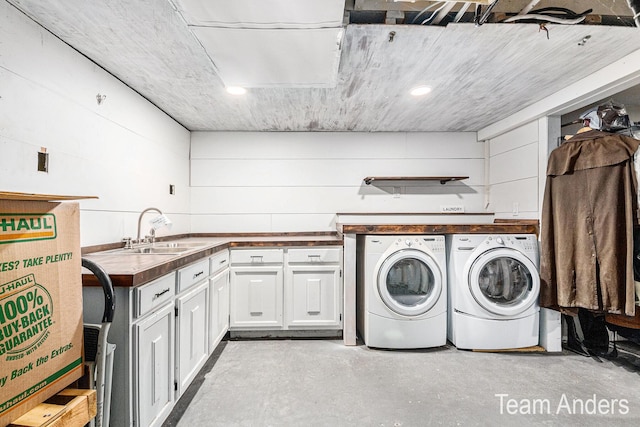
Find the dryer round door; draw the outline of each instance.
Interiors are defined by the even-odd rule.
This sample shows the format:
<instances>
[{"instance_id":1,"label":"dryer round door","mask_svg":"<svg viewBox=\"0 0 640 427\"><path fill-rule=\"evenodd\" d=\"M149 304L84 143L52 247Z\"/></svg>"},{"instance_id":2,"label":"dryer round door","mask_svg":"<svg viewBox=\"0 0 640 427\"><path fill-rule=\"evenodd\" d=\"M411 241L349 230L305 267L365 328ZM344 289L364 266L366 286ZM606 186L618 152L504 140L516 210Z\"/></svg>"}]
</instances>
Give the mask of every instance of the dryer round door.
<instances>
[{"instance_id":1,"label":"dryer round door","mask_svg":"<svg viewBox=\"0 0 640 427\"><path fill-rule=\"evenodd\" d=\"M487 251L480 255L473 263L469 271L469 288L473 297L480 306L493 314L511 316L522 313L532 306L538 299L540 287L540 280L536 267L530 259L518 251L511 249L500 248Z\"/></svg>"},{"instance_id":2,"label":"dryer round door","mask_svg":"<svg viewBox=\"0 0 640 427\"><path fill-rule=\"evenodd\" d=\"M377 284L378 292L383 302L389 309L398 314L411 317L422 315L432 308L438 300L443 289L442 276L440 269L435 261L426 252L410 249L405 249L393 253L382 262L379 269Z\"/></svg>"}]
</instances>

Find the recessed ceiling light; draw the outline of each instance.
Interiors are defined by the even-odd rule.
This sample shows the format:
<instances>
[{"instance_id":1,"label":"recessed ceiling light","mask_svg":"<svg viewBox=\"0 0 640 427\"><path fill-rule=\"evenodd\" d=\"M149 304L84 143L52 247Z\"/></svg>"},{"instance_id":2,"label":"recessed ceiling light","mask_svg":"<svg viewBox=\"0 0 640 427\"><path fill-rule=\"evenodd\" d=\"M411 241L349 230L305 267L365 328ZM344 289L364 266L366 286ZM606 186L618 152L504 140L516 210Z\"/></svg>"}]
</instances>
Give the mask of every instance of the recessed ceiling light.
<instances>
[{"instance_id":1,"label":"recessed ceiling light","mask_svg":"<svg viewBox=\"0 0 640 427\"><path fill-rule=\"evenodd\" d=\"M423 86L418 86L411 89L410 94L413 96L423 96L431 92L432 89L428 86L427 86L421 85Z\"/></svg>"},{"instance_id":2,"label":"recessed ceiling light","mask_svg":"<svg viewBox=\"0 0 640 427\"><path fill-rule=\"evenodd\" d=\"M236 95L242 95L246 94L247 90L245 88L236 86L229 86L231 87L227 87L226 90L229 94Z\"/></svg>"}]
</instances>

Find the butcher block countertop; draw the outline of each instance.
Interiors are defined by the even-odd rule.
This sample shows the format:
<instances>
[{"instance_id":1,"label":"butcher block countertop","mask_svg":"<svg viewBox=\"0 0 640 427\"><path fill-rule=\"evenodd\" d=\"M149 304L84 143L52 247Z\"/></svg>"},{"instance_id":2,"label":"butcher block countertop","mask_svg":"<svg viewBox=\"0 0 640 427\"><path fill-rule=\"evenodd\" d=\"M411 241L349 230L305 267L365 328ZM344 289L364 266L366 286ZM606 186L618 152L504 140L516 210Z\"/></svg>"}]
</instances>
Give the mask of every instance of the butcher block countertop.
<instances>
[{"instance_id":1,"label":"butcher block countertop","mask_svg":"<svg viewBox=\"0 0 640 427\"><path fill-rule=\"evenodd\" d=\"M111 245L83 249L83 257L91 260L100 265L110 277L114 286L129 287L141 285L178 269L227 248L260 247L324 246L343 245L343 239L336 233L262 233L260 234L228 234L222 235L192 234L188 236L174 236L170 238L157 239L156 244L171 242L194 244L201 243L203 244L180 253L170 254L141 254L123 253L119 243L115 248ZM83 286L100 286L95 276L87 270L83 270Z\"/></svg>"},{"instance_id":2,"label":"butcher block countertop","mask_svg":"<svg viewBox=\"0 0 640 427\"><path fill-rule=\"evenodd\" d=\"M534 234L538 235L539 230L537 220L512 221L496 220L496 222L487 224L343 224L341 228L342 234L423 234L427 235L432 234Z\"/></svg>"}]
</instances>

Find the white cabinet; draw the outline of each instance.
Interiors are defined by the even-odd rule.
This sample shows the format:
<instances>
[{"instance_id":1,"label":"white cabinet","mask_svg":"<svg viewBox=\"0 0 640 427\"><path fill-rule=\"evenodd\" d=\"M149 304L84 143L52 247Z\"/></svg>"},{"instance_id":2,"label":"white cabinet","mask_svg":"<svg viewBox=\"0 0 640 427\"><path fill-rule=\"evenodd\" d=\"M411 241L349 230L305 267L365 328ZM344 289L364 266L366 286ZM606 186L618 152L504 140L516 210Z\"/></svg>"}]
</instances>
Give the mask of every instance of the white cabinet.
<instances>
[{"instance_id":1,"label":"white cabinet","mask_svg":"<svg viewBox=\"0 0 640 427\"><path fill-rule=\"evenodd\" d=\"M241 249L231 251L230 330L282 329L283 324L283 249L268 249L250 250Z\"/></svg>"},{"instance_id":2,"label":"white cabinet","mask_svg":"<svg viewBox=\"0 0 640 427\"><path fill-rule=\"evenodd\" d=\"M338 248L306 248L304 249L289 249L287 256L287 262L285 278L285 325L287 329L340 329L342 325L342 288L341 267L342 251Z\"/></svg>"},{"instance_id":3,"label":"white cabinet","mask_svg":"<svg viewBox=\"0 0 640 427\"><path fill-rule=\"evenodd\" d=\"M341 300L342 300L339 269L331 266L297 266L288 270L287 274L285 291L286 325L288 329L327 328L341 328Z\"/></svg>"},{"instance_id":4,"label":"white cabinet","mask_svg":"<svg viewBox=\"0 0 640 427\"><path fill-rule=\"evenodd\" d=\"M232 249L231 254L231 316L230 331L283 331L340 330L342 326L342 279L341 275L342 257L342 248L312 248L262 249Z\"/></svg>"},{"instance_id":5,"label":"white cabinet","mask_svg":"<svg viewBox=\"0 0 640 427\"><path fill-rule=\"evenodd\" d=\"M232 285L230 293L231 306L230 321L230 329L278 329L282 327L282 266L276 267L243 267L231 268L231 279Z\"/></svg>"},{"instance_id":6,"label":"white cabinet","mask_svg":"<svg viewBox=\"0 0 640 427\"><path fill-rule=\"evenodd\" d=\"M111 410L111 426L143 427L162 425L180 397L193 380L210 355L210 339L211 309L210 286L214 281L223 288L218 294L218 301L214 307L225 312L220 314L228 319L228 282L220 282L220 276L215 276L211 283L210 264L217 254L209 258L203 258L146 284L134 287L116 287L116 311L109 335L109 341L117 345L114 355L113 388ZM83 287L84 318L85 322L100 323L103 309L103 299L102 289L97 287ZM216 335L224 336L228 327L228 320L216 327Z\"/></svg>"},{"instance_id":7,"label":"white cabinet","mask_svg":"<svg viewBox=\"0 0 640 427\"><path fill-rule=\"evenodd\" d=\"M136 425L143 426L151 426L160 425L169 414L174 404L174 354L175 348L173 299L175 294L175 273L171 273L142 286L133 289L135 304L133 328L133 397L135 404L133 408ZM119 390L114 387L115 394Z\"/></svg>"},{"instance_id":8,"label":"white cabinet","mask_svg":"<svg viewBox=\"0 0 640 427\"><path fill-rule=\"evenodd\" d=\"M174 309L175 305L176 273L172 272L143 285L135 287L115 287L116 308L108 339L116 345L112 381L111 426L132 426L143 427L161 425L175 405L175 318ZM88 323L101 323L104 301L103 293L101 287L83 287L83 320Z\"/></svg>"},{"instance_id":9,"label":"white cabinet","mask_svg":"<svg viewBox=\"0 0 640 427\"><path fill-rule=\"evenodd\" d=\"M211 354L224 337L229 328L229 260L229 250L225 250L210 258L210 270L212 275L209 281L210 310L209 317L209 353Z\"/></svg>"},{"instance_id":10,"label":"white cabinet","mask_svg":"<svg viewBox=\"0 0 640 427\"><path fill-rule=\"evenodd\" d=\"M172 301L134 324L134 377L135 415L138 426L148 426L161 425L172 409L174 401L174 307ZM118 393L118 389L114 389L114 393Z\"/></svg>"},{"instance_id":11,"label":"white cabinet","mask_svg":"<svg viewBox=\"0 0 640 427\"><path fill-rule=\"evenodd\" d=\"M175 302L176 330L176 361L175 365L176 389L176 400L181 396L208 358L209 283L210 264L208 257L185 267L177 271L176 289L177 295Z\"/></svg>"},{"instance_id":12,"label":"white cabinet","mask_svg":"<svg viewBox=\"0 0 640 427\"><path fill-rule=\"evenodd\" d=\"M175 305L176 313L176 377L177 385L176 390L178 399L190 384L206 361L209 353L208 342L209 291L208 274L201 283L189 289L177 297Z\"/></svg>"},{"instance_id":13,"label":"white cabinet","mask_svg":"<svg viewBox=\"0 0 640 427\"><path fill-rule=\"evenodd\" d=\"M174 407L178 399L191 382L228 330L254 334L280 332L285 334L322 332L340 333L342 306L341 248L311 248L225 249L207 258L201 259L143 285L132 287L115 287L116 309L108 340L115 344L111 417L111 426L143 427L161 425ZM83 287L84 322L101 323L104 299L101 287Z\"/></svg>"}]
</instances>

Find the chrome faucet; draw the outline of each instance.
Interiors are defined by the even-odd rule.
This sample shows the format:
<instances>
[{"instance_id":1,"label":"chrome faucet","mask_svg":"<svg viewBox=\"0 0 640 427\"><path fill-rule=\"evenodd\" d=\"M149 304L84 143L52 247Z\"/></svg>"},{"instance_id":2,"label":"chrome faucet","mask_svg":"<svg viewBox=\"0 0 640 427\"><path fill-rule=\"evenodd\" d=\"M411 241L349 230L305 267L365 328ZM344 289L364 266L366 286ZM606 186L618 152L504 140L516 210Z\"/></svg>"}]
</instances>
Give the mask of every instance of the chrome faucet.
<instances>
[{"instance_id":1,"label":"chrome faucet","mask_svg":"<svg viewBox=\"0 0 640 427\"><path fill-rule=\"evenodd\" d=\"M163 214L159 209L152 207L151 207L142 211L138 219L137 236L136 243L140 243L141 224L142 218L144 214L151 211L155 211L159 213L160 215L164 215ZM155 230L152 228L150 232L151 234L151 243L153 243L155 239Z\"/></svg>"}]
</instances>

